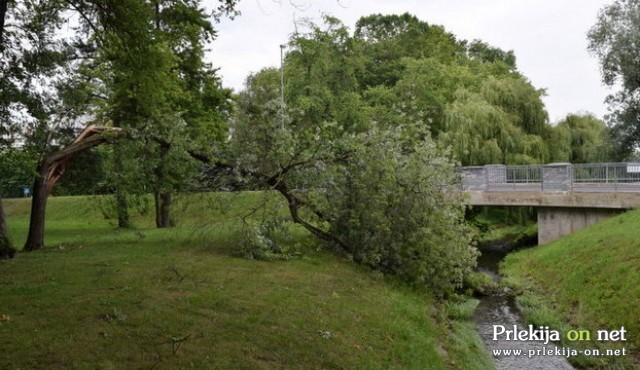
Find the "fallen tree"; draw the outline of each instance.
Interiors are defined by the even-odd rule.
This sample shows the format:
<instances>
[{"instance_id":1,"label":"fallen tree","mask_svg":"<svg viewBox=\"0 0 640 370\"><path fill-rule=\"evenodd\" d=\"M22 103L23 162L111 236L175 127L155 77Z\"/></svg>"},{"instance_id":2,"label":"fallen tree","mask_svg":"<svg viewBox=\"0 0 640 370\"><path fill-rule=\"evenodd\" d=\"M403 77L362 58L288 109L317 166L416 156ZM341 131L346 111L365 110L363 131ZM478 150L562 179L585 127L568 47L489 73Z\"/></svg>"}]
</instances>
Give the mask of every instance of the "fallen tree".
<instances>
[{"instance_id":1,"label":"fallen tree","mask_svg":"<svg viewBox=\"0 0 640 370\"><path fill-rule=\"evenodd\" d=\"M464 278L475 267L477 252L471 242L471 231L464 221L464 206L460 195L444 192L456 183L455 163L446 149L439 146L429 137L420 138L404 135L402 128L381 128L373 122L366 131L350 132L333 121L309 122L289 115L278 101L267 102L264 106L251 105L253 96L246 96L247 102L241 100L240 108L249 107L234 123L234 134L230 144L235 172L251 181L260 181L279 193L286 199L292 221L325 242L325 246L356 262L386 274L395 275L417 287L426 287L437 295L451 294L462 285ZM277 240L254 245L258 256L263 249L268 253ZM247 230L265 239L268 234L260 234L260 224Z\"/></svg>"},{"instance_id":2,"label":"fallen tree","mask_svg":"<svg viewBox=\"0 0 640 370\"><path fill-rule=\"evenodd\" d=\"M28 236L22 251L27 252L44 248L44 236L46 207L48 198L56 183L60 180L74 155L105 143L124 138L131 138L124 129L94 125L90 125L84 129L70 145L47 156L38 163L37 170L37 175L34 180ZM303 226L313 234L322 239L343 246L341 241L305 220L299 214L299 209L307 204L293 193L281 179L289 171L307 163L299 162L293 162L271 175L262 174L247 170L240 170L243 176L257 179L277 191L287 200L293 221ZM192 158L213 167L235 169L232 164L222 161L214 161L211 157L204 153L193 151L187 151ZM165 149L171 148L171 143L157 137L155 140ZM0 232L4 232L4 214L0 212ZM15 252L11 249L12 253L6 252L6 257L12 257ZM1 245L4 252L4 245L11 246L6 238L6 244ZM316 216L323 217L318 212Z\"/></svg>"},{"instance_id":3,"label":"fallen tree","mask_svg":"<svg viewBox=\"0 0 640 370\"><path fill-rule=\"evenodd\" d=\"M121 128L110 127L95 125L90 125L83 130L71 144L58 151L47 156L38 163L37 170L37 175L34 180L29 229L27 239L23 248L25 252L37 250L44 247L44 238L46 206L48 198L57 182L62 178L73 156L102 144L125 138L133 138L128 132ZM289 188L283 178L288 172L303 166L310 164L306 161L293 161L272 174L267 174L240 168L228 162L220 160L214 160L205 153L188 150L189 156L212 167L223 169L237 170L242 176L251 178L267 185L278 192L286 199L289 211L293 221L301 225L318 238L334 244L342 249L346 249L346 245L338 238L317 227L310 221L303 218L300 214L300 209L306 206L310 207L307 201L303 200ZM154 138L157 143L166 150L171 148L171 143L161 138ZM314 214L323 221L327 221L322 213L314 210ZM0 230L4 230L4 225L0 225ZM344 154L339 158L344 160ZM0 220L4 221L4 216Z\"/></svg>"},{"instance_id":4,"label":"fallen tree","mask_svg":"<svg viewBox=\"0 0 640 370\"><path fill-rule=\"evenodd\" d=\"M454 164L443 150L429 139L408 143L396 132L373 129L366 133L328 140L308 141L277 122L264 126L264 132L252 125L238 125L231 151L232 162L214 158L206 153L187 150L189 156L214 168L230 170L251 181L261 183L278 192L286 200L291 220L322 240L333 250L373 269L399 276L410 283L428 287L438 294L449 294L461 285L464 277L475 265L476 250L470 244L470 231L463 221L464 206L458 197L443 192L455 182ZM39 176L35 179L29 235L23 251L32 251L44 247L45 210L47 198L75 154L117 139L136 140L135 136L123 129L89 125L72 144L42 160L38 166ZM161 138L154 138L160 146L170 149L173 144Z\"/></svg>"}]
</instances>

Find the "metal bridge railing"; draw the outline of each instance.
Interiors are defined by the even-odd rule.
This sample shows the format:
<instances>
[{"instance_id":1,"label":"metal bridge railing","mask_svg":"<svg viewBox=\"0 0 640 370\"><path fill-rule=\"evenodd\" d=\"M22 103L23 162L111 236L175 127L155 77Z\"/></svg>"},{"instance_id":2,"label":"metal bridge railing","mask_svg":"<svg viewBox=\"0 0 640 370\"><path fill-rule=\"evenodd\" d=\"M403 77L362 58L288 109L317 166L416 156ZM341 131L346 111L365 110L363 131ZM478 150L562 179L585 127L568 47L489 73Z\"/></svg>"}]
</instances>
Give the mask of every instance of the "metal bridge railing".
<instances>
[{"instance_id":1,"label":"metal bridge railing","mask_svg":"<svg viewBox=\"0 0 640 370\"><path fill-rule=\"evenodd\" d=\"M461 189L465 191L582 191L586 192L615 191L631 191L640 192L640 163L601 163L583 164L557 163L556 164L515 166L499 165L490 165L470 167L461 167L457 169L461 178Z\"/></svg>"},{"instance_id":2,"label":"metal bridge railing","mask_svg":"<svg viewBox=\"0 0 640 370\"><path fill-rule=\"evenodd\" d=\"M573 178L572 191L640 191L640 163L595 163L591 164L577 164L573 165Z\"/></svg>"},{"instance_id":3,"label":"metal bridge railing","mask_svg":"<svg viewBox=\"0 0 640 370\"><path fill-rule=\"evenodd\" d=\"M492 166L487 168L487 190L504 191L538 191L542 190L542 166L536 165L522 165L520 166Z\"/></svg>"}]
</instances>

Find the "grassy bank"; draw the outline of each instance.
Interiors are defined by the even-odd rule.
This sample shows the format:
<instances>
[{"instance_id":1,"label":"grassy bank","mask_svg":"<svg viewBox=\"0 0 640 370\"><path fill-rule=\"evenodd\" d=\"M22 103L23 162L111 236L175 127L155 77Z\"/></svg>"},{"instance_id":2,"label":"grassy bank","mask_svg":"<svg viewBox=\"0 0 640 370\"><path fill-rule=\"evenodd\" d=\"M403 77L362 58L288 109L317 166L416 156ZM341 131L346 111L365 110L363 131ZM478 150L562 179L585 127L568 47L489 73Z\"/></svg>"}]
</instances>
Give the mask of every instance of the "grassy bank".
<instances>
[{"instance_id":1,"label":"grassy bank","mask_svg":"<svg viewBox=\"0 0 640 370\"><path fill-rule=\"evenodd\" d=\"M638 234L640 223L640 210L631 211L580 231L549 244L521 251L508 256L503 265L504 281L522 294L517 298L528 319L536 325L547 325L560 332L565 339L563 343L579 349L608 348L625 348L628 356L602 356L594 357L578 356L570 360L580 366L603 369L636 369L640 366L638 349L640 345L640 241ZM626 341L596 341L597 330L619 330L622 326L627 330ZM566 333L571 329L588 330L591 335L590 339L581 342L566 340Z\"/></svg>"},{"instance_id":2,"label":"grassy bank","mask_svg":"<svg viewBox=\"0 0 640 370\"><path fill-rule=\"evenodd\" d=\"M136 230L118 230L100 213L103 198L52 198L49 203L45 250L20 255L14 260L0 262L0 369L322 369L420 369L473 368L473 357L484 356L479 346L469 357L449 355L474 342L452 343L446 339L457 330L453 325L436 321L439 314L431 298L404 288L383 277L320 250L314 240L295 227L291 228L293 237L288 247L293 258L268 262L239 258L241 221L261 217L256 205L267 203L277 210L277 200L263 193L245 193L238 195L192 195L175 201L179 224L175 229L152 229L152 214L135 218ZM25 239L29 205L26 200L4 200L12 239L18 247Z\"/></svg>"}]
</instances>

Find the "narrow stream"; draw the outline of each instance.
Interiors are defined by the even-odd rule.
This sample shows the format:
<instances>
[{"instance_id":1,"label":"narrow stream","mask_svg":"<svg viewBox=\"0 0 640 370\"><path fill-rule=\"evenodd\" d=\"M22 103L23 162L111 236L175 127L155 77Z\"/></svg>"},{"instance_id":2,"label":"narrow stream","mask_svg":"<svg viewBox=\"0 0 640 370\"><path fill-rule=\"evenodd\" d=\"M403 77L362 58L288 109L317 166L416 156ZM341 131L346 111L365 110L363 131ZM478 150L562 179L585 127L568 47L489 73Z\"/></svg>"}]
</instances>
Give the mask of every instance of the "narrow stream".
<instances>
[{"instance_id":1,"label":"narrow stream","mask_svg":"<svg viewBox=\"0 0 640 370\"><path fill-rule=\"evenodd\" d=\"M555 355L556 349L562 353L562 348L556 346L550 342L546 344L542 341L526 341L504 340L505 335L499 335L498 340L494 340L494 326L503 325L506 330L513 330L515 324L518 330L528 330L529 326L525 325L521 315L516 306L513 298L504 292L497 292L482 298L480 303L475 312L474 317L477 329L484 343L492 357L498 370L511 370L515 369L522 370L567 370L574 369L562 355ZM495 243L494 244L481 246L482 256L478 259L479 270L491 276L495 280L499 282L498 265L507 253L513 249L509 243ZM503 350L521 351L521 355L505 354ZM498 356L496 351L501 351ZM543 350L546 354L542 355Z\"/></svg>"}]
</instances>

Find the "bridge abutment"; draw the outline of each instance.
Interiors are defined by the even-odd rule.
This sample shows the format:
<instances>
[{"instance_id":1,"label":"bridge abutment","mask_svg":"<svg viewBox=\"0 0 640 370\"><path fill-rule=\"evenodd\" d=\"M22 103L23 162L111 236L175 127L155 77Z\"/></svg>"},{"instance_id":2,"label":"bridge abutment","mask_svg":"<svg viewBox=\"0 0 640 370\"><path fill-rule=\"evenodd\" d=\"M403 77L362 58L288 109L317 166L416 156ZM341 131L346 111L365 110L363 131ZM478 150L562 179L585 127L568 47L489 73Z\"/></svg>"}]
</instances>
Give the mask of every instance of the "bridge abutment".
<instances>
[{"instance_id":1,"label":"bridge abutment","mask_svg":"<svg viewBox=\"0 0 640 370\"><path fill-rule=\"evenodd\" d=\"M627 163L574 164L568 163L555 163L544 165L530 165L518 166L490 165L458 168L461 180L460 189L469 194L468 205L483 206L521 206L536 207L538 211L538 244L545 244L576 231L633 208L640 208L640 162Z\"/></svg>"},{"instance_id":2,"label":"bridge abutment","mask_svg":"<svg viewBox=\"0 0 640 370\"><path fill-rule=\"evenodd\" d=\"M539 207L537 210L538 232L538 244L540 245L548 243L579 230L608 218L619 214L625 210L618 209L594 208L571 208L549 207Z\"/></svg>"}]
</instances>

